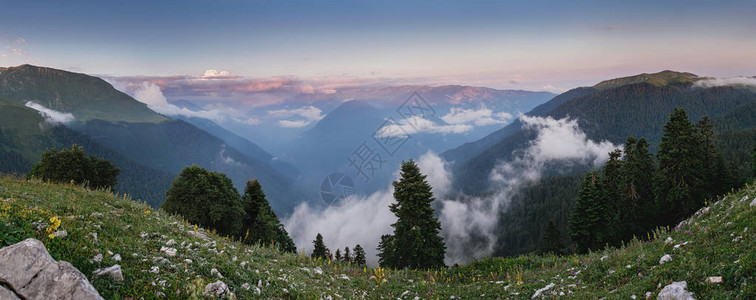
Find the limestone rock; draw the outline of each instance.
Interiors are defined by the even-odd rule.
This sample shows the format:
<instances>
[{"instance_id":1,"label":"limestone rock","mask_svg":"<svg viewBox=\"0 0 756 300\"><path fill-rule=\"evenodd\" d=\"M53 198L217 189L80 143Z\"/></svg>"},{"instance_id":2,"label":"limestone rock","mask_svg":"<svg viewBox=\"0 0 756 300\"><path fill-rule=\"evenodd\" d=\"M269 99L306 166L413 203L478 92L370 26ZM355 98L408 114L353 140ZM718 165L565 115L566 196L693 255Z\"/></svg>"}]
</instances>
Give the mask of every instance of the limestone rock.
<instances>
[{"instance_id":1,"label":"limestone rock","mask_svg":"<svg viewBox=\"0 0 756 300\"><path fill-rule=\"evenodd\" d=\"M5 282L11 292L24 299L103 299L98 293L83 274L69 263L64 261L56 262L50 255L41 241L31 238L19 243L0 249L0 282Z\"/></svg>"},{"instance_id":2,"label":"limestone rock","mask_svg":"<svg viewBox=\"0 0 756 300\"><path fill-rule=\"evenodd\" d=\"M672 260L672 257L668 254L666 254L660 258L659 263L660 265Z\"/></svg>"},{"instance_id":3,"label":"limestone rock","mask_svg":"<svg viewBox=\"0 0 756 300\"><path fill-rule=\"evenodd\" d=\"M0 285L0 299L6 300L4 299L13 300L21 300L14 292Z\"/></svg>"},{"instance_id":4,"label":"limestone rock","mask_svg":"<svg viewBox=\"0 0 756 300\"><path fill-rule=\"evenodd\" d=\"M120 265L116 264L116 265L106 268L102 269L98 269L93 273L96 275L100 276L104 275L108 275L113 279L117 281L123 281L124 279L121 267Z\"/></svg>"},{"instance_id":5,"label":"limestone rock","mask_svg":"<svg viewBox=\"0 0 756 300\"><path fill-rule=\"evenodd\" d=\"M219 280L217 281L209 284L205 286L204 293L205 295L209 295L221 298L225 297L229 294L229 290L226 284Z\"/></svg>"},{"instance_id":6,"label":"limestone rock","mask_svg":"<svg viewBox=\"0 0 756 300\"><path fill-rule=\"evenodd\" d=\"M681 281L679 282L674 282L666 286L661 290L657 296L658 300L696 300L694 299L691 292L687 291L687 281Z\"/></svg>"},{"instance_id":7,"label":"limestone rock","mask_svg":"<svg viewBox=\"0 0 756 300\"><path fill-rule=\"evenodd\" d=\"M723 283L723 277L721 276L711 276L713 277L708 277L705 282L709 283L713 283L718 284Z\"/></svg>"}]
</instances>

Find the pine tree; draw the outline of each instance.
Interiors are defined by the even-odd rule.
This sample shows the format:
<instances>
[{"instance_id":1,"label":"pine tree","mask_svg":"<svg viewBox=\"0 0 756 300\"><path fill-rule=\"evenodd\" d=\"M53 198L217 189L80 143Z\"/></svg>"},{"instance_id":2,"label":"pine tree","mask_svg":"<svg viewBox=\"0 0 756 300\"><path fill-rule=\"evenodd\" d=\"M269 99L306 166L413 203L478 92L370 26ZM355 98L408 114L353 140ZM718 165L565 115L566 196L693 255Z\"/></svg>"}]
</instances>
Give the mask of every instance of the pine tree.
<instances>
[{"instance_id":1,"label":"pine tree","mask_svg":"<svg viewBox=\"0 0 756 300\"><path fill-rule=\"evenodd\" d=\"M311 257L314 258L327 259L328 254L329 250L326 247L324 243L322 235L319 232L313 242L314 249L313 247L313 252L311 253Z\"/></svg>"},{"instance_id":2,"label":"pine tree","mask_svg":"<svg viewBox=\"0 0 756 300\"><path fill-rule=\"evenodd\" d=\"M338 261L342 261L342 256L340 251L341 250L337 248L336 252L335 253L335 260Z\"/></svg>"},{"instance_id":3,"label":"pine tree","mask_svg":"<svg viewBox=\"0 0 756 300\"><path fill-rule=\"evenodd\" d=\"M541 253L545 254L549 253L557 255L563 254L562 253L564 246L562 242L561 233L552 220L549 221L545 229L542 241L542 246Z\"/></svg>"},{"instance_id":4,"label":"pine tree","mask_svg":"<svg viewBox=\"0 0 756 300\"><path fill-rule=\"evenodd\" d=\"M351 256L349 247L347 246L344 251L344 261L349 263L350 262L352 261L352 257Z\"/></svg>"},{"instance_id":5,"label":"pine tree","mask_svg":"<svg viewBox=\"0 0 756 300\"><path fill-rule=\"evenodd\" d=\"M293 241L289 236L282 224L269 204L258 180L252 180L247 182L244 195L242 196L242 200L246 214L243 224L244 228L244 242L248 244L261 244L266 245L273 244L283 251L294 253L296 252L296 247Z\"/></svg>"},{"instance_id":6,"label":"pine tree","mask_svg":"<svg viewBox=\"0 0 756 300\"><path fill-rule=\"evenodd\" d=\"M391 225L394 229L392 242L389 248L382 250L392 252L390 256L394 263L386 266L399 269L403 268L422 269L443 267L446 247L440 235L441 226L434 213L431 203L435 200L430 186L414 161L402 162L401 171L401 178L397 181L393 182L395 203L390 204L390 209L397 217L397 222Z\"/></svg>"},{"instance_id":7,"label":"pine tree","mask_svg":"<svg viewBox=\"0 0 756 300\"><path fill-rule=\"evenodd\" d=\"M568 228L573 241L576 245L576 248L579 253L587 252L589 249L596 250L603 248L611 239L611 232L607 225L609 222L609 211L606 202L602 201L602 180L597 176L596 172L591 172L586 174L582 183L580 191L577 198L573 212L570 216Z\"/></svg>"},{"instance_id":8,"label":"pine tree","mask_svg":"<svg viewBox=\"0 0 756 300\"><path fill-rule=\"evenodd\" d=\"M691 214L703 205L704 199L702 191L704 171L700 151L699 140L696 136L694 127L690 122L684 110L676 108L664 128L664 132L657 155L659 165L654 177L657 212L657 225L664 225L673 224Z\"/></svg>"},{"instance_id":9,"label":"pine tree","mask_svg":"<svg viewBox=\"0 0 756 300\"><path fill-rule=\"evenodd\" d=\"M359 266L362 265L366 265L366 254L363 248L358 244L354 247L354 257L352 261L355 264Z\"/></svg>"}]
</instances>

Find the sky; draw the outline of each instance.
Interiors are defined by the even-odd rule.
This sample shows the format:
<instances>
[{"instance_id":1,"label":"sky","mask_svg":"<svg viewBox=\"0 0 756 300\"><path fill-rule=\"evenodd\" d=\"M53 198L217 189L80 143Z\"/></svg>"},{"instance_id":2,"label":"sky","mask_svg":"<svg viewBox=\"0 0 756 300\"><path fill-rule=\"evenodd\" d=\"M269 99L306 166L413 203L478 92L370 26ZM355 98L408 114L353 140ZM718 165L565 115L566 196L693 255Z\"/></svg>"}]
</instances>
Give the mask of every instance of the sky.
<instances>
[{"instance_id":1,"label":"sky","mask_svg":"<svg viewBox=\"0 0 756 300\"><path fill-rule=\"evenodd\" d=\"M26 63L106 76L202 76L208 70L218 70L215 74L257 79L274 78L309 78L323 81L346 78L380 82L419 84L461 84L506 89L544 90L558 92L578 86L592 85L604 79L669 69L719 77L756 74L756 1L343 1L0 1L0 66L13 66Z\"/></svg>"}]
</instances>

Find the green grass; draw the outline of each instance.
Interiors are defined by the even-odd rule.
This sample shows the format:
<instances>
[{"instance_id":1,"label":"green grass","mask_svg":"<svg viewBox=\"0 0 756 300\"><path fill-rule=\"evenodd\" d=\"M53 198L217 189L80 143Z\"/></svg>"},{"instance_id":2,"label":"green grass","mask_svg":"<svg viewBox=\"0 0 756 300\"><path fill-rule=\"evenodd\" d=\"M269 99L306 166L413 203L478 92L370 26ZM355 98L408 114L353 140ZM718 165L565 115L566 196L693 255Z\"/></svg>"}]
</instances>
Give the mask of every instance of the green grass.
<instances>
[{"instance_id":1,"label":"green grass","mask_svg":"<svg viewBox=\"0 0 756 300\"><path fill-rule=\"evenodd\" d=\"M246 246L198 228L210 237L207 241L187 234L195 228L180 219L131 201L128 196L115 196L106 192L92 191L73 186L0 178L0 245L5 246L32 236L43 241L55 259L69 261L83 272L105 298L187 298L190 294L199 297L206 284L220 280L226 283L237 298L357 298L448 299L452 296L469 299L488 298L529 298L538 290L554 282L554 287L541 294L548 298L561 293L576 298L628 298L635 294L641 300L648 291L655 297L662 287L674 281L685 280L697 299L753 299L756 295L753 276L756 272L756 221L756 208L749 208L750 200L740 201L747 195L751 200L756 194L756 189L750 187L726 196L676 230L663 229L618 249L608 249L586 255L546 256L527 255L514 258L491 258L478 260L468 265L435 271L403 271L376 269L311 259L298 255L282 253L265 246ZM122 283L93 275L93 270L117 264L122 266L125 279ZM54 216L62 220L59 230L67 230L67 237L49 239L46 227ZM724 276L724 284L709 284L704 282L708 276ZM161 247L175 247L178 253L172 257L160 251ZM669 253L673 260L659 266L659 258ZM225 277L221 280L210 273L214 267ZM103 255L102 263L92 260L98 253ZM121 262L114 261L115 254L121 254ZM241 288L246 282L252 287L248 290ZM160 268L158 273L149 272L155 267ZM166 245L172 239L175 245Z\"/></svg>"}]
</instances>

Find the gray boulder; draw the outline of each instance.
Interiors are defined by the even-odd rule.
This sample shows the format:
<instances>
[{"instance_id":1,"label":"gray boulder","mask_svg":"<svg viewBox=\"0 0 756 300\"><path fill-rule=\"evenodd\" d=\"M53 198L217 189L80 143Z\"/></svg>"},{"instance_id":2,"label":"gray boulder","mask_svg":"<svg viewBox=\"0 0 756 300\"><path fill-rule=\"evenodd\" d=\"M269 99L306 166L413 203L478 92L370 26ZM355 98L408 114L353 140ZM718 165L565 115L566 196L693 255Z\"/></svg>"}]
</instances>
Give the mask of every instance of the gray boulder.
<instances>
[{"instance_id":1,"label":"gray boulder","mask_svg":"<svg viewBox=\"0 0 756 300\"><path fill-rule=\"evenodd\" d=\"M10 292L23 299L103 299L98 293L83 274L69 263L64 261L55 261L50 255L41 241L31 238L16 244L0 249L0 282L4 283Z\"/></svg>"},{"instance_id":2,"label":"gray boulder","mask_svg":"<svg viewBox=\"0 0 756 300\"><path fill-rule=\"evenodd\" d=\"M679 282L674 282L666 286L661 290L657 296L657 299L662 300L695 300L692 293L687 290L687 281L681 281Z\"/></svg>"}]
</instances>

